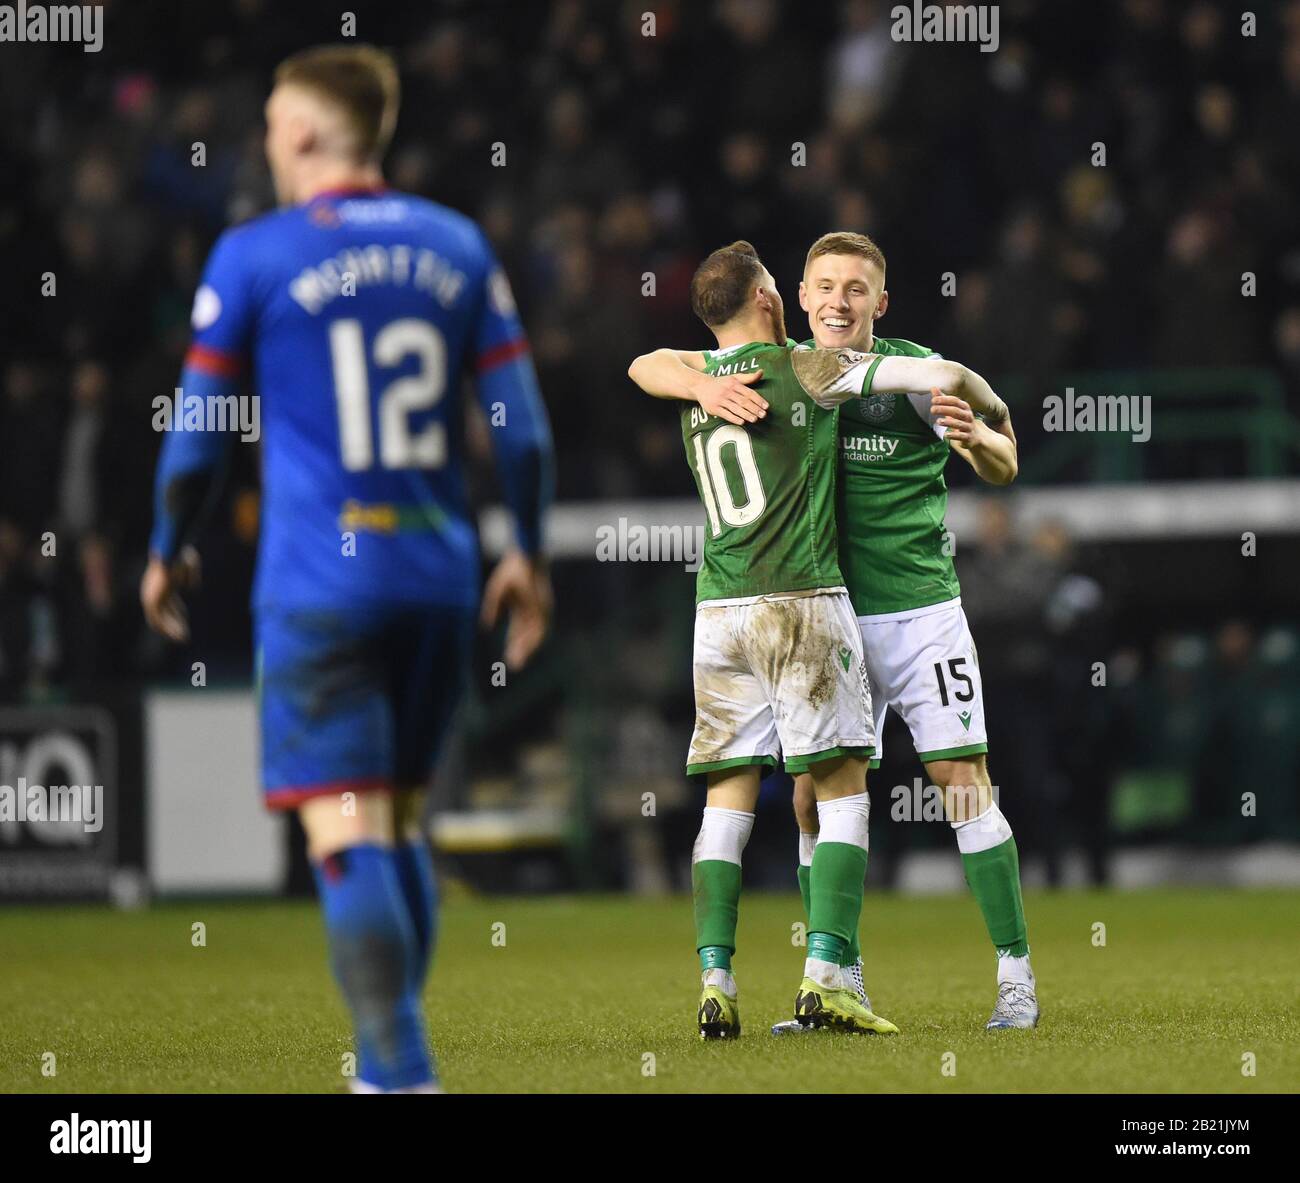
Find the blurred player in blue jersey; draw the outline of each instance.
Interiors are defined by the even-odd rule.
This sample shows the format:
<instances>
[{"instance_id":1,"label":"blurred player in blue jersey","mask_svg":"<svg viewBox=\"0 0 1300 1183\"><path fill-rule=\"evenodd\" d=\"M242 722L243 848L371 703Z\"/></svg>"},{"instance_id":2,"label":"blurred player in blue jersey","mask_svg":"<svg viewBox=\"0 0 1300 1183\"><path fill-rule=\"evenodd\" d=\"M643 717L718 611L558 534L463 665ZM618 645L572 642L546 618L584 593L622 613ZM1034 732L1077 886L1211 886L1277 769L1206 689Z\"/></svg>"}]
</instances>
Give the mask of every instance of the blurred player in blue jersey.
<instances>
[{"instance_id":1,"label":"blurred player in blue jersey","mask_svg":"<svg viewBox=\"0 0 1300 1183\"><path fill-rule=\"evenodd\" d=\"M253 602L261 715L263 779L268 807L299 811L317 879L334 972L354 1019L358 1058L354 1092L438 1091L437 1075L424 1031L420 998L434 940L436 900L431 854L418 824L420 800L464 680L476 616L490 626L507 612L506 661L515 669L528 660L548 629L551 591L540 548L552 466L549 427L509 285L480 229L470 219L431 202L385 189L379 164L396 123L399 79L391 58L370 47L325 47L296 54L279 67L267 108L266 152L282 209L225 232L215 245L193 307L194 338L180 379L185 403L215 406L239 393L245 373L261 400L263 507ZM233 436L223 431L173 430L165 439L156 476L156 521L140 596L150 625L176 642L189 635L180 594L191 574L186 547ZM500 482L517 524L517 542L486 580L480 614L478 551L461 461L463 377L470 375L491 425Z\"/></svg>"}]
</instances>

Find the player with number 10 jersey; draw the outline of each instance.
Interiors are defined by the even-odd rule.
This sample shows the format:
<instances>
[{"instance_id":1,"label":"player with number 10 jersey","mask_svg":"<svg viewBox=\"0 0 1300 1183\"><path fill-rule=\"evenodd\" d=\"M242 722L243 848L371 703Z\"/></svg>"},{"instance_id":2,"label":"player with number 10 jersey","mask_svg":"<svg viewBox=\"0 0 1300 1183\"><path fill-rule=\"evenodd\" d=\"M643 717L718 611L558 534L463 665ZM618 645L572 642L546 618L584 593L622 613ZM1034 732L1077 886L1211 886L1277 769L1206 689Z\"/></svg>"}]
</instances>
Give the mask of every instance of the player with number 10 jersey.
<instances>
[{"instance_id":1,"label":"player with number 10 jersey","mask_svg":"<svg viewBox=\"0 0 1300 1183\"><path fill-rule=\"evenodd\" d=\"M800 383L789 358L780 296L750 244L742 241L714 251L691 280L692 308L713 333L719 346L694 359L712 374L762 373L762 388L773 414L742 426L724 422L695 404L680 409L685 452L707 515L703 561L698 577L693 664L696 722L687 760L688 772L707 781L707 803L692 858L697 950L702 968L697 1027L702 1039L733 1039L741 1034L737 984L730 968L735 949L742 855L755 819L760 773L783 757L787 770L809 772L827 836L812 869L808 954L794 1008L799 1024L860 1033L894 1033L894 1024L875 1015L845 987L838 963L858 925L867 851L866 765L875 745L860 639L837 559L835 508L837 403L815 401ZM628 372L638 382L639 358Z\"/></svg>"},{"instance_id":2,"label":"player with number 10 jersey","mask_svg":"<svg viewBox=\"0 0 1300 1183\"><path fill-rule=\"evenodd\" d=\"M707 517L702 564L697 580L696 667L697 724L688 759L688 774L699 775L746 764L774 766L782 754L787 771L804 771L818 761L846 755L870 758L875 742L857 631L838 562L835 511L837 409L818 406L799 383L784 345L751 342L704 352L706 372L719 375L762 370L762 392L773 412L762 422L744 427L723 423L694 404L680 410L686 452Z\"/></svg>"}]
</instances>

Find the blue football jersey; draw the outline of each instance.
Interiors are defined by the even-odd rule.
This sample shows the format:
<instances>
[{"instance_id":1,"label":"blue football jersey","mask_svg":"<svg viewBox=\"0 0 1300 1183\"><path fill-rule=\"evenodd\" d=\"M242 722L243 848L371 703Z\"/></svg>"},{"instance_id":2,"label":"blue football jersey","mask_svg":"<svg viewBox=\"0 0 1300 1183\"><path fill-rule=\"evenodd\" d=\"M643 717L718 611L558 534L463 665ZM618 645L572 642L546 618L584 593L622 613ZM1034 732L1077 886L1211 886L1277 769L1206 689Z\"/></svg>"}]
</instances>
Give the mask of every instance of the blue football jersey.
<instances>
[{"instance_id":1,"label":"blue football jersey","mask_svg":"<svg viewBox=\"0 0 1300 1183\"><path fill-rule=\"evenodd\" d=\"M302 205L271 213L223 233L212 251L193 308L194 337L181 382L186 398L228 396L245 372L259 401L263 497L254 605L259 608L339 607L366 603L472 605L478 597L477 540L463 474L463 385L470 377L488 419L503 490L516 518L519 545L536 553L549 483L550 431L509 284L483 234L472 220L433 202L389 189L324 192ZM178 481L211 461L212 443L198 431L169 433L159 464L156 525L151 549L168 559L178 550L183 530L168 496Z\"/></svg>"}]
</instances>

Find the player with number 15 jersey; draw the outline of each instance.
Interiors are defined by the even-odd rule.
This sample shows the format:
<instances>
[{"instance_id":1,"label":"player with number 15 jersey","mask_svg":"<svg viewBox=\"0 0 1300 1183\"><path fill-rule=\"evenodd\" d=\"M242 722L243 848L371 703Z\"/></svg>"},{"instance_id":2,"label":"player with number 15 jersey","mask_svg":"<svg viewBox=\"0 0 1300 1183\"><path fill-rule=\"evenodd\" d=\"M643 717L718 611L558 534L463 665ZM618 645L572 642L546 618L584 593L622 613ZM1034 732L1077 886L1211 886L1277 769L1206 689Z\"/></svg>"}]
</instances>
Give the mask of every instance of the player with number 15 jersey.
<instances>
[{"instance_id":1,"label":"player with number 15 jersey","mask_svg":"<svg viewBox=\"0 0 1300 1183\"><path fill-rule=\"evenodd\" d=\"M828 835L810 874L812 900L807 959L794 1007L799 1025L862 1033L895 1033L896 1026L874 1014L844 986L839 961L858 925L867 852L866 765L875 745L860 639L838 563L835 512L837 402L812 398L797 378L787 349L781 298L752 245L742 240L709 254L691 280L691 307L714 335L718 348L694 355L692 364L713 374L758 375L773 414L743 426L725 422L696 405L681 407L685 452L707 515L702 565L698 577L693 663L696 721L687 759L688 773L707 781L707 802L692 858L697 950L702 968L697 1027L702 1039L733 1039L741 1034L737 984L732 972L743 852L754 822L760 772L783 758L786 770L809 773ZM644 359L636 359L628 373L637 382Z\"/></svg>"}]
</instances>

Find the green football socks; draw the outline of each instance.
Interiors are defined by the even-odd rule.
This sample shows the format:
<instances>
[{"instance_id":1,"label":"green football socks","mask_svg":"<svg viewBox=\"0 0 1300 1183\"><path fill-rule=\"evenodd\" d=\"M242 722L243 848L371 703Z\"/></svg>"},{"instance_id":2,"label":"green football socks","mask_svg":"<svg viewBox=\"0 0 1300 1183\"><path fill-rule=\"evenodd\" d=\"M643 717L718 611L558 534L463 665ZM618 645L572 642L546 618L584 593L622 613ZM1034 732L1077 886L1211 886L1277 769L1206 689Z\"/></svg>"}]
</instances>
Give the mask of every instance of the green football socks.
<instances>
[{"instance_id":1,"label":"green football socks","mask_svg":"<svg viewBox=\"0 0 1300 1183\"><path fill-rule=\"evenodd\" d=\"M798 879L805 915L811 923L811 866L800 864L797 871ZM860 957L859 925L855 922L852 926L849 940L838 964L848 967L856 964Z\"/></svg>"},{"instance_id":2,"label":"green football socks","mask_svg":"<svg viewBox=\"0 0 1300 1183\"><path fill-rule=\"evenodd\" d=\"M809 923L808 956L842 965L853 963L847 959L851 949L855 949L867 860L867 851L859 846L844 842L818 841L809 873L808 905Z\"/></svg>"},{"instance_id":3,"label":"green football socks","mask_svg":"<svg viewBox=\"0 0 1300 1183\"><path fill-rule=\"evenodd\" d=\"M741 865L721 860L707 860L694 863L692 870L696 935L696 947L700 954L701 969L721 968L731 970L731 955L735 950L739 900L741 888Z\"/></svg>"},{"instance_id":4,"label":"green football socks","mask_svg":"<svg viewBox=\"0 0 1300 1183\"><path fill-rule=\"evenodd\" d=\"M982 914L990 937L1000 954L1022 957L1028 954L1027 932L1021 889L1017 846L1013 837L992 848L975 853L961 853L965 876Z\"/></svg>"}]
</instances>

